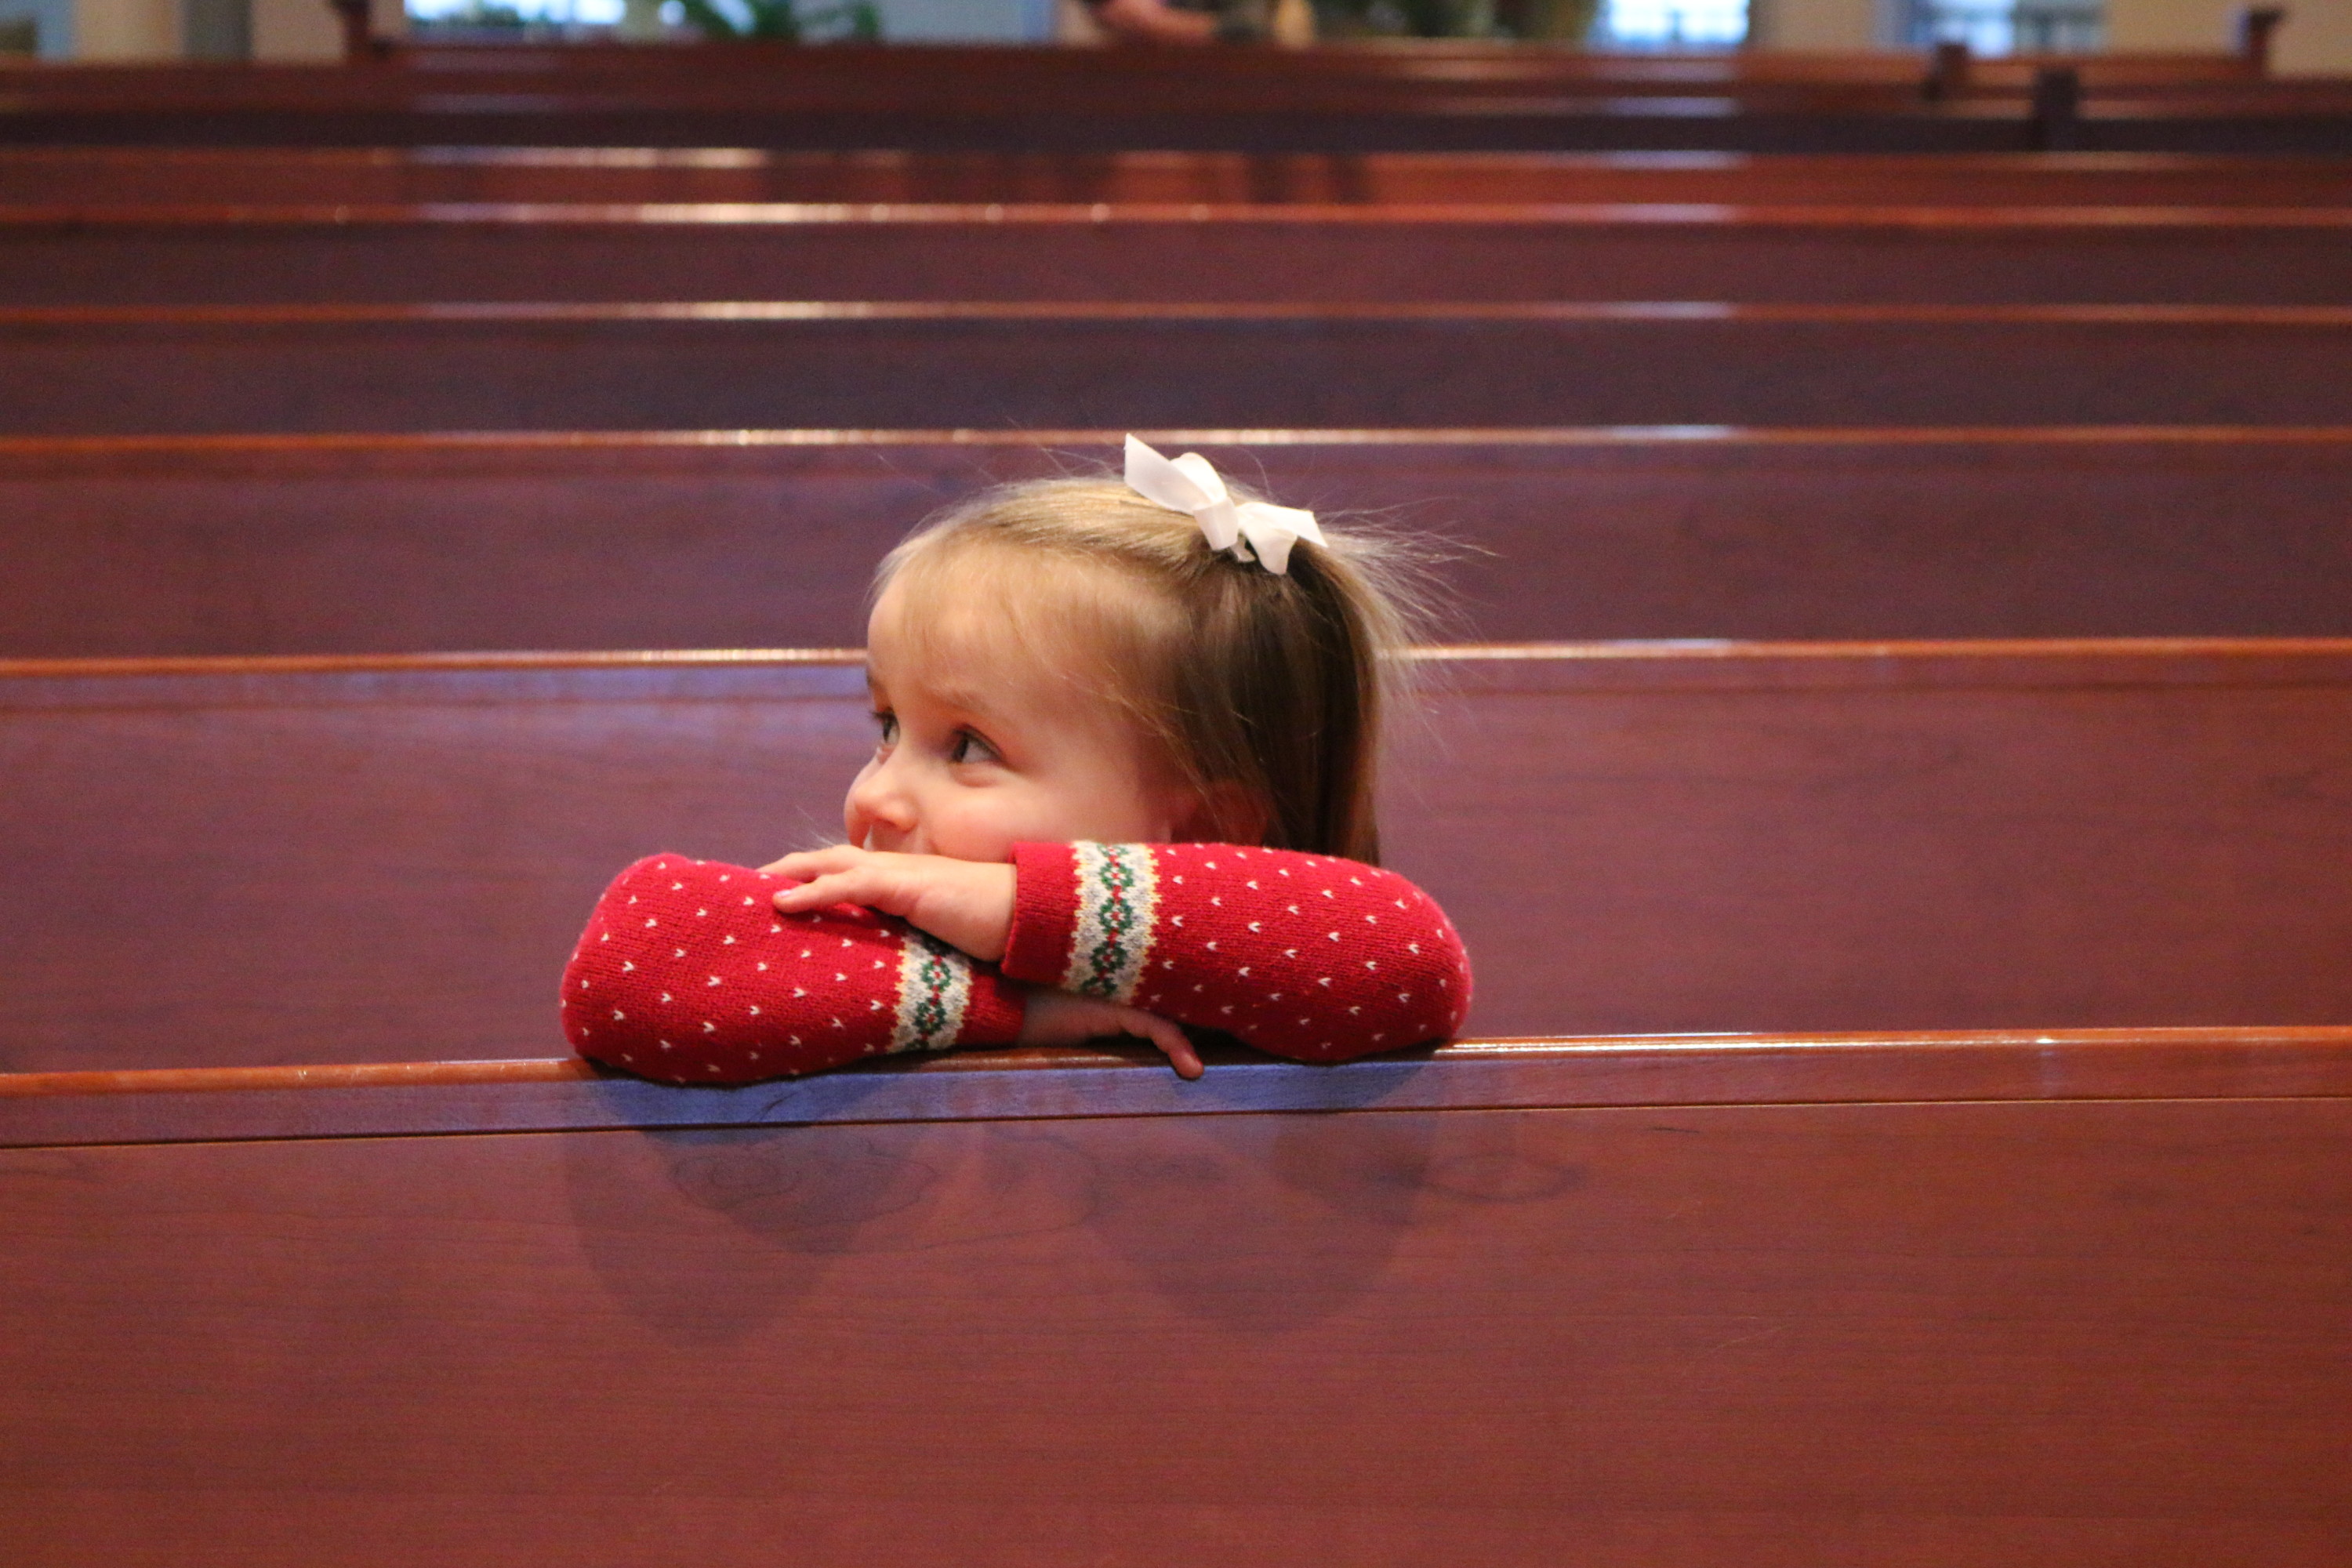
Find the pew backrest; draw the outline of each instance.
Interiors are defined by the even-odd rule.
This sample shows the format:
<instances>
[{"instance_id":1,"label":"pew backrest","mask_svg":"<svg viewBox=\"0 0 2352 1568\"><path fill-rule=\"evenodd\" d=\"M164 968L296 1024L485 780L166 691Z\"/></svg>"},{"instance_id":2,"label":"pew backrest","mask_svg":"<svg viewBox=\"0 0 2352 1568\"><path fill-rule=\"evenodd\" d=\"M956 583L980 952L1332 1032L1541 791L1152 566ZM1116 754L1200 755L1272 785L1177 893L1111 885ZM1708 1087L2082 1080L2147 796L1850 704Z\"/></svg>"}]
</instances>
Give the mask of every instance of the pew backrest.
<instances>
[{"instance_id":1,"label":"pew backrest","mask_svg":"<svg viewBox=\"0 0 2352 1568\"><path fill-rule=\"evenodd\" d=\"M0 310L0 434L57 435L558 429L1227 427L1444 428L1583 426L2352 425L2352 306L1727 305L1700 302L1243 304L776 301L688 304L32 308Z\"/></svg>"},{"instance_id":2,"label":"pew backrest","mask_svg":"<svg viewBox=\"0 0 2352 1568\"><path fill-rule=\"evenodd\" d=\"M356 206L347 202L305 209L0 207L0 306L426 304L446 301L1032 300L1149 302L1625 300L1880 304L2337 305L2352 300L2352 205L2280 210L1881 208L1649 206L1096 205L989 203L943 205Z\"/></svg>"},{"instance_id":3,"label":"pew backrest","mask_svg":"<svg viewBox=\"0 0 2352 1568\"><path fill-rule=\"evenodd\" d=\"M813 1566L1198 1557L1255 1567L1341 1556L1722 1565L1893 1557L1938 1568L2015 1559L2326 1563L2336 1552L2325 1509L2352 1483L2339 1418L2352 1386L2341 1343L2352 1050L2346 1036L2248 1030L2199 1037L1516 1042L1330 1069L1219 1064L1202 1083L1099 1057L949 1061L724 1093L596 1081L336 1081L140 1092L0 1095L1 1435L17 1456L0 1542L16 1561L69 1563L210 1553L246 1564L509 1558L767 1564L780 1538ZM989 1447L984 1466L937 1455L942 1429Z\"/></svg>"},{"instance_id":4,"label":"pew backrest","mask_svg":"<svg viewBox=\"0 0 2352 1568\"><path fill-rule=\"evenodd\" d=\"M1449 206L1496 205L1717 204L1845 207L2336 207L2352 200L2352 163L2326 158L2072 153L1912 156L1507 153L1311 154L1122 152L965 155L870 149L808 153L741 147L121 147L0 145L0 200L17 206L369 205L410 204L869 203L1348 204Z\"/></svg>"},{"instance_id":5,"label":"pew backrest","mask_svg":"<svg viewBox=\"0 0 2352 1568\"><path fill-rule=\"evenodd\" d=\"M1483 1033L2333 1023L2352 1012L2352 825L2341 805L2352 765L2352 643L1481 647L1431 658L1431 711L1396 734L1387 785L1391 864L1429 888L1465 931L1480 979L1471 1028ZM0 667L0 769L12 783L0 847L24 919L0 929L7 1069L545 1055L555 1036L551 983L598 888L620 865L659 847L748 863L834 837L840 794L872 744L856 656L702 655Z\"/></svg>"},{"instance_id":6,"label":"pew backrest","mask_svg":"<svg viewBox=\"0 0 2352 1568\"><path fill-rule=\"evenodd\" d=\"M1418 536L1449 552L1443 574L1461 594L1462 636L1496 641L1717 637L1750 639L2352 635L2352 547L2340 500L2352 480L2352 430L2008 431L1143 431L1164 450L1196 448L1282 500ZM879 555L930 511L992 482L1084 470L1111 459L1122 431L1024 433L781 431L653 435L0 441L0 578L13 586L0 658L89 658L856 645L863 640L865 589Z\"/></svg>"}]
</instances>

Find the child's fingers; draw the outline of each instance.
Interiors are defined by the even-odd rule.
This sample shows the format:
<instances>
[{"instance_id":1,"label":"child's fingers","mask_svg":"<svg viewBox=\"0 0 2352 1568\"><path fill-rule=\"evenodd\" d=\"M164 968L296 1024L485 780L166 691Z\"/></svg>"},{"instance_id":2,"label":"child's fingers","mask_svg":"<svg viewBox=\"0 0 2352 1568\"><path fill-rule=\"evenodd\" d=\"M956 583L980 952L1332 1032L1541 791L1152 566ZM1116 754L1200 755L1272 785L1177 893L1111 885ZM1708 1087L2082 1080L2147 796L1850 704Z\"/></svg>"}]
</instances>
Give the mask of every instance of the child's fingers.
<instances>
[{"instance_id":1,"label":"child's fingers","mask_svg":"<svg viewBox=\"0 0 2352 1568\"><path fill-rule=\"evenodd\" d=\"M795 887L776 892L771 900L779 911L789 913L808 911L838 904L847 904L888 910L893 900L891 895L894 879L872 867L855 867L813 877Z\"/></svg>"},{"instance_id":2,"label":"child's fingers","mask_svg":"<svg viewBox=\"0 0 2352 1568\"><path fill-rule=\"evenodd\" d=\"M1203 1075L1203 1066L1182 1028L1171 1020L1129 1005L1039 987L1027 994L1019 1043L1033 1046L1066 1046L1118 1035L1145 1039L1162 1051L1180 1076L1192 1080Z\"/></svg>"},{"instance_id":3,"label":"child's fingers","mask_svg":"<svg viewBox=\"0 0 2352 1568\"><path fill-rule=\"evenodd\" d=\"M1189 1038L1179 1026L1171 1020L1137 1009L1122 1007L1118 1009L1128 1033L1149 1040L1163 1052L1179 1076L1187 1079L1197 1079L1203 1075L1204 1068Z\"/></svg>"},{"instance_id":4,"label":"child's fingers","mask_svg":"<svg viewBox=\"0 0 2352 1568\"><path fill-rule=\"evenodd\" d=\"M828 873L848 869L868 852L848 844L838 844L815 850L793 853L759 869L764 874L785 876L805 881Z\"/></svg>"}]
</instances>

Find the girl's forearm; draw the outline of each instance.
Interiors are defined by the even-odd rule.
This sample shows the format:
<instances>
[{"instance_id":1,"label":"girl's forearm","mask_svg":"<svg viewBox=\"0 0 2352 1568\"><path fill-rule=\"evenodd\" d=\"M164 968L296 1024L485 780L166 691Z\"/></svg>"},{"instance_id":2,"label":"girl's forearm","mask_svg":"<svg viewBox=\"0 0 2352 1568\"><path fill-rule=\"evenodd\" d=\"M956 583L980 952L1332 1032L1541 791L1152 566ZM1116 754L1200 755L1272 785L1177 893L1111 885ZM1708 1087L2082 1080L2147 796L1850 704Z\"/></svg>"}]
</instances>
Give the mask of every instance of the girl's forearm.
<instances>
[{"instance_id":1,"label":"girl's forearm","mask_svg":"<svg viewBox=\"0 0 2352 1568\"><path fill-rule=\"evenodd\" d=\"M1011 1044L1024 1037L1026 983L1106 1005L1097 1026L1119 1028L1127 1009L1228 1034L1265 1051L1310 1061L1337 1061L1452 1036L1466 1013L1472 985L1465 952L1442 910L1403 878L1351 861L1231 845L1020 845L1013 866L987 868L1012 882L1013 908L1001 971L892 916L842 903L786 913L772 902L790 879L772 872L664 854L634 864L605 890L565 973L562 1016L568 1037L583 1056L643 1076L683 1083L724 1084L811 1072L893 1052Z\"/></svg>"},{"instance_id":2,"label":"girl's forearm","mask_svg":"<svg viewBox=\"0 0 2352 1568\"><path fill-rule=\"evenodd\" d=\"M684 1083L717 1085L805 1073L899 1052L1013 1043L1021 1032L1024 994L992 968L893 918L838 904L803 913L782 914L771 901L786 879L741 867L662 854L639 861L620 874L603 895L565 972L562 1014L568 1038L582 1056L641 1076Z\"/></svg>"},{"instance_id":3,"label":"girl's forearm","mask_svg":"<svg viewBox=\"0 0 2352 1568\"><path fill-rule=\"evenodd\" d=\"M1444 912L1422 890L1394 873L1337 858L1224 845L1024 845L1014 849L1019 885L1003 973L1228 1033L1260 1049L1310 1061L1335 1061L1450 1037L1461 1026L1471 996L1467 953Z\"/></svg>"}]
</instances>

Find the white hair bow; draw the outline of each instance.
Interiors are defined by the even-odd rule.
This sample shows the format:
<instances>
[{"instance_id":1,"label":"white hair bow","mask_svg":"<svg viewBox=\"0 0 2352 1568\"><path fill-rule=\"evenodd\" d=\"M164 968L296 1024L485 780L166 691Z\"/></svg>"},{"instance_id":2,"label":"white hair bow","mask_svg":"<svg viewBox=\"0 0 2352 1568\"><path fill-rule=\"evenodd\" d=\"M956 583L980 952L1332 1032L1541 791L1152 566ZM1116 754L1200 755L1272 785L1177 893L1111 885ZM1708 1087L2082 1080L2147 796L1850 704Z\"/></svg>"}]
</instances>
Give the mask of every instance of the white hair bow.
<instances>
[{"instance_id":1,"label":"white hair bow","mask_svg":"<svg viewBox=\"0 0 2352 1568\"><path fill-rule=\"evenodd\" d=\"M1285 575L1294 542L1302 536L1322 545L1325 542L1313 512L1256 501L1235 502L1212 464L1198 453L1187 453L1171 460L1129 434L1125 442L1125 481L1131 489L1160 506L1192 515L1213 550L1232 551L1240 561L1257 560L1271 573Z\"/></svg>"}]
</instances>

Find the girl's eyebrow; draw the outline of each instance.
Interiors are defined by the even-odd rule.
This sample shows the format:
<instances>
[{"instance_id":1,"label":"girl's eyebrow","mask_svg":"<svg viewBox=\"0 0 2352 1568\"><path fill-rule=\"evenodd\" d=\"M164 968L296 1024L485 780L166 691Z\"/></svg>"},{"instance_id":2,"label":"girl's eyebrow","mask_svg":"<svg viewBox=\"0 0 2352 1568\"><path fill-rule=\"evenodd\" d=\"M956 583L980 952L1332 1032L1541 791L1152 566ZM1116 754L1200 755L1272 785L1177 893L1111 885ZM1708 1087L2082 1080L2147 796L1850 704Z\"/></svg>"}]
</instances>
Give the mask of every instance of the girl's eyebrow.
<instances>
[{"instance_id":1,"label":"girl's eyebrow","mask_svg":"<svg viewBox=\"0 0 2352 1568\"><path fill-rule=\"evenodd\" d=\"M928 696L940 706L986 721L994 719L997 710L975 689L960 686L931 686L926 688Z\"/></svg>"}]
</instances>

